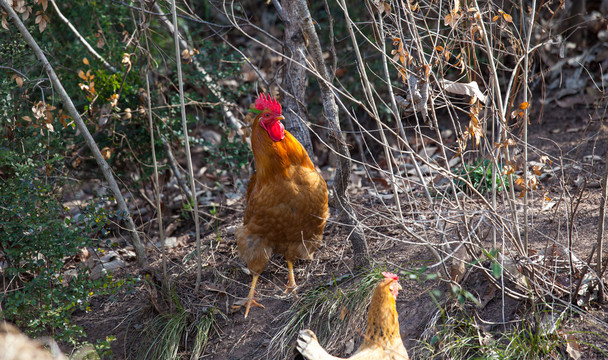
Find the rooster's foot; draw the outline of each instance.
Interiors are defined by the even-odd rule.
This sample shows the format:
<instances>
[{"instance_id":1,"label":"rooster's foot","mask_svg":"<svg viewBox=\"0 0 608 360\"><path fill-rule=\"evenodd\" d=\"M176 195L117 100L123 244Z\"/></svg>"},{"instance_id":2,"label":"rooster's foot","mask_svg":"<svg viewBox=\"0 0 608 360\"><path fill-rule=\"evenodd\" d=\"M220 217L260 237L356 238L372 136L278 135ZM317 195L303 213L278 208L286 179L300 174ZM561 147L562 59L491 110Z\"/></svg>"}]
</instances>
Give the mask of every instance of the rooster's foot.
<instances>
[{"instance_id":1,"label":"rooster's foot","mask_svg":"<svg viewBox=\"0 0 608 360\"><path fill-rule=\"evenodd\" d=\"M235 302L233 306L232 307L233 310L237 310L241 308L243 305L246 308L244 317L247 318L249 311L251 306L261 307L262 309L266 308L256 300L253 298L247 298L242 300Z\"/></svg>"},{"instance_id":2,"label":"rooster's foot","mask_svg":"<svg viewBox=\"0 0 608 360\"><path fill-rule=\"evenodd\" d=\"M291 294L297 297L296 291L295 291L297 287L297 283L296 285L294 281L294 283L288 283L284 292L287 294Z\"/></svg>"}]
</instances>

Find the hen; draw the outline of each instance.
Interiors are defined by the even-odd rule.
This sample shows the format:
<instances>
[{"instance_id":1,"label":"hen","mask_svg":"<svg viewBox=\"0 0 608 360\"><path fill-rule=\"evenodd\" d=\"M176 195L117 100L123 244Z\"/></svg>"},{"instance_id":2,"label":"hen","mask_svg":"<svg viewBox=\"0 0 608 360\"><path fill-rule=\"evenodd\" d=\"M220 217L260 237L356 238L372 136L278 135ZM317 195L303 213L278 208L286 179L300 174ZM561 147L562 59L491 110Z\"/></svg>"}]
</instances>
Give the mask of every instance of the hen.
<instances>
[{"instance_id":1,"label":"hen","mask_svg":"<svg viewBox=\"0 0 608 360\"><path fill-rule=\"evenodd\" d=\"M398 276L391 273L383 272L385 278L377 287L374 292L369 309L366 334L363 342L357 351L348 359L355 360L410 360L401 338L399 330L398 315L396 311L396 297L401 287L398 282ZM328 354L320 345L314 333L310 330L301 330L297 342L297 348L306 360L338 360L342 359Z\"/></svg>"},{"instance_id":2,"label":"hen","mask_svg":"<svg viewBox=\"0 0 608 360\"><path fill-rule=\"evenodd\" d=\"M316 170L305 149L289 132L284 130L281 105L269 95L260 94L255 102L255 109L249 110L257 114L254 120L251 132L251 146L253 151L256 170L249 183L246 198L247 203L242 227L235 231L235 235L240 256L246 263L253 276L248 298L233 307L237 309L244 305L246 318L252 305L262 307L254 298L255 288L259 277L273 253L282 254L285 258L289 269L287 292L295 291L296 286L292 263L297 259L312 259L313 253L321 244L328 213L328 195L326 183L322 177Z\"/></svg>"}]
</instances>

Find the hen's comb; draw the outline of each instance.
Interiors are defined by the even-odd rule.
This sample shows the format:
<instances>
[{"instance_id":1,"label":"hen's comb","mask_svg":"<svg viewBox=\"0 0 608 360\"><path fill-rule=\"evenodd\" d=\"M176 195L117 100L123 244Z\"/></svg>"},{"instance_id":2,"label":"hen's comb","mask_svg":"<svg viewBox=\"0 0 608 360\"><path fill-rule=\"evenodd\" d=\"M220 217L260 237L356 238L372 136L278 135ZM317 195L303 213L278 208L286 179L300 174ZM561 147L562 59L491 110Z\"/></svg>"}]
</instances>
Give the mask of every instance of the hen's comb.
<instances>
[{"instance_id":1,"label":"hen's comb","mask_svg":"<svg viewBox=\"0 0 608 360\"><path fill-rule=\"evenodd\" d=\"M255 109L262 111L266 109L270 110L270 111L279 115L281 114L282 110L280 103L275 99L270 96L263 93L260 93L258 97L255 102Z\"/></svg>"},{"instance_id":2,"label":"hen's comb","mask_svg":"<svg viewBox=\"0 0 608 360\"><path fill-rule=\"evenodd\" d=\"M397 281L399 280L399 276L393 273L387 272L382 272L382 275L386 278L391 279Z\"/></svg>"}]
</instances>

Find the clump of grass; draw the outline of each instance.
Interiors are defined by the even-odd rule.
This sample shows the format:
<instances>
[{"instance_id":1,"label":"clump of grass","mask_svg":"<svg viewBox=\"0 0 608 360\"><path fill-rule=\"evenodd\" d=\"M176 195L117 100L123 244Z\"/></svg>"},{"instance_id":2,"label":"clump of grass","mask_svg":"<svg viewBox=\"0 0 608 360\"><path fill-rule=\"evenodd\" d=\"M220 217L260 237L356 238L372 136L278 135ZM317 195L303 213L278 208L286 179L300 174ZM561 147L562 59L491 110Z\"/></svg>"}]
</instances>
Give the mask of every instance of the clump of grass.
<instances>
[{"instance_id":1,"label":"clump of grass","mask_svg":"<svg viewBox=\"0 0 608 360\"><path fill-rule=\"evenodd\" d=\"M180 359L185 358L179 354L190 354L190 359L199 359L202 355L209 338L210 333L214 326L217 313L215 309L209 308L199 314L193 314L187 311L181 304L177 295L173 290L168 290L172 292L169 297L172 304L172 310L165 313L159 314L147 323L140 336L141 342L138 350L137 359ZM189 344L190 334L195 334L193 344Z\"/></svg>"},{"instance_id":2,"label":"clump of grass","mask_svg":"<svg viewBox=\"0 0 608 360\"><path fill-rule=\"evenodd\" d=\"M275 320L281 322L280 328L271 340L267 358L278 359L288 358L292 353L295 340L299 331L303 329L310 329L315 332L320 342L329 352L336 353L344 349L338 348L346 343L345 339L361 338L365 331L367 308L373 291L378 283L382 278L381 271L376 268L347 279L335 279L330 283L323 284L301 294L297 301L284 313ZM343 287L337 287L341 281L345 282Z\"/></svg>"}]
</instances>

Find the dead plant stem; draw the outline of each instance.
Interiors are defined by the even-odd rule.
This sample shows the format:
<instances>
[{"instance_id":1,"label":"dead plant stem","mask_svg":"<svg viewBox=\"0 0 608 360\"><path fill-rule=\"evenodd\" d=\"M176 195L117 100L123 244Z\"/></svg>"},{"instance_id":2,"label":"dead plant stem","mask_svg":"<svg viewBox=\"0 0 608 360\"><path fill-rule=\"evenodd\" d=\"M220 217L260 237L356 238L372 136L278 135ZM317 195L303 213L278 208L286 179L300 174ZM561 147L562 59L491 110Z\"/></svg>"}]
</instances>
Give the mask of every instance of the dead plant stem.
<instances>
[{"instance_id":1,"label":"dead plant stem","mask_svg":"<svg viewBox=\"0 0 608 360\"><path fill-rule=\"evenodd\" d=\"M186 118L183 87L183 76L181 66L181 57L178 26L177 25L177 16L175 0L171 0L171 8L173 27L173 32L175 47L175 57L177 69L179 91L181 115L182 129L186 154L190 184L192 213L194 218L196 238L197 268L195 291L198 291L200 285L202 273L201 244L197 194L196 190L192 160L189 142L189 136Z\"/></svg>"}]
</instances>

